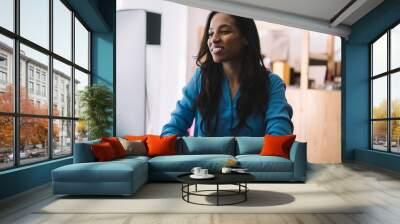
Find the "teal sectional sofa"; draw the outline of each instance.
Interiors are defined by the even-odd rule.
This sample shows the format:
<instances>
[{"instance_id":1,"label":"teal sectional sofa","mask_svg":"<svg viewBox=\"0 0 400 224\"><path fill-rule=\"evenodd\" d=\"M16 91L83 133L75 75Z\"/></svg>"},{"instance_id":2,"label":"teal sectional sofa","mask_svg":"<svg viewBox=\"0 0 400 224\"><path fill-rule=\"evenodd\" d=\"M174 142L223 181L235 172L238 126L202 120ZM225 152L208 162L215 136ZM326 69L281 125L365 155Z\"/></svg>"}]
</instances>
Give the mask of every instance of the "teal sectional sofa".
<instances>
[{"instance_id":1,"label":"teal sectional sofa","mask_svg":"<svg viewBox=\"0 0 400 224\"><path fill-rule=\"evenodd\" d=\"M235 159L241 168L246 168L260 182L304 182L306 178L307 159L306 154L306 143L296 142L291 146L290 159L272 156L262 156L258 155L263 145L263 137L185 137L177 139L177 155L152 157L142 156L128 156L121 159L105 162L96 162L89 145L99 142L95 141L75 144L74 163L52 170L52 185L54 194L83 195L132 195L142 186L149 181L155 182L168 181L175 181L178 175L189 172L194 167L199 166L208 169L212 172L218 172L226 165L228 160Z\"/></svg>"}]
</instances>

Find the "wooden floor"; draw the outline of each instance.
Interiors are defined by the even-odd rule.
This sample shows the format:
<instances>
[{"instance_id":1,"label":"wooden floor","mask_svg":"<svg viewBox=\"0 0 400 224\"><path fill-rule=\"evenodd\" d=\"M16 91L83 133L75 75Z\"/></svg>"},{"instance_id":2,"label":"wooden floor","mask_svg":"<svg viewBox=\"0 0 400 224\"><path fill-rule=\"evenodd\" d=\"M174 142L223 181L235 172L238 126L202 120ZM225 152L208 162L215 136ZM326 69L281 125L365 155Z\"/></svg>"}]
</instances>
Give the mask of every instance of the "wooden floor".
<instances>
[{"instance_id":1,"label":"wooden floor","mask_svg":"<svg viewBox=\"0 0 400 224\"><path fill-rule=\"evenodd\" d=\"M0 201L0 223L25 223L29 224L72 223L82 223L87 224L91 223L118 224L155 224L159 223L166 224L218 224L222 223L237 224L241 223L245 224L266 223L272 224L277 223L302 223L306 224L321 223L359 223L400 224L400 174L391 172L357 163L348 163L337 165L310 165L308 173L308 182L319 184L349 202L362 202L367 205L363 208L361 213L353 214L242 214L129 214L34 214L35 209L55 199L51 194L50 185L44 186L8 199Z\"/></svg>"}]
</instances>

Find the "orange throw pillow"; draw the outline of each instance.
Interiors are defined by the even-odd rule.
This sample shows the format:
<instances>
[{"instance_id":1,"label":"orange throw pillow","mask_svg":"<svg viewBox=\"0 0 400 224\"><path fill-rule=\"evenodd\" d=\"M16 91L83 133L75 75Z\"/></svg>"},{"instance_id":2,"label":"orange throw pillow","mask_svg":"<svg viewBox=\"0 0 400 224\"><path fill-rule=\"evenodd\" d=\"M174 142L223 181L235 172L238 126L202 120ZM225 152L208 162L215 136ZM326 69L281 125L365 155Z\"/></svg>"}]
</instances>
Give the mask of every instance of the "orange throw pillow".
<instances>
[{"instance_id":1,"label":"orange throw pillow","mask_svg":"<svg viewBox=\"0 0 400 224\"><path fill-rule=\"evenodd\" d=\"M276 136L269 135L265 135L264 138L264 142L263 147L260 153L260 155L265 156L278 156L283 157L287 159L290 159L290 149L296 137L296 135Z\"/></svg>"},{"instance_id":2,"label":"orange throw pillow","mask_svg":"<svg viewBox=\"0 0 400 224\"><path fill-rule=\"evenodd\" d=\"M112 147L114 150L115 154L117 157L118 158L125 157L126 155L126 151L123 146L120 142L117 137L103 137L101 140L101 142L106 142L110 143Z\"/></svg>"},{"instance_id":3,"label":"orange throw pillow","mask_svg":"<svg viewBox=\"0 0 400 224\"><path fill-rule=\"evenodd\" d=\"M146 140L148 136L146 135L140 136L126 135L125 134L124 139L132 141L137 141L139 140L143 142L146 142Z\"/></svg>"},{"instance_id":4,"label":"orange throw pillow","mask_svg":"<svg viewBox=\"0 0 400 224\"><path fill-rule=\"evenodd\" d=\"M111 144L107 142L103 142L98 144L93 144L91 145L91 149L96 159L96 160L101 162L103 161L107 161L112 160L117 158L117 157L113 148Z\"/></svg>"},{"instance_id":5,"label":"orange throw pillow","mask_svg":"<svg viewBox=\"0 0 400 224\"><path fill-rule=\"evenodd\" d=\"M148 150L148 156L155 157L153 156L170 155L176 155L176 143L177 135L168 136L164 136L148 135L146 142L147 142Z\"/></svg>"}]
</instances>

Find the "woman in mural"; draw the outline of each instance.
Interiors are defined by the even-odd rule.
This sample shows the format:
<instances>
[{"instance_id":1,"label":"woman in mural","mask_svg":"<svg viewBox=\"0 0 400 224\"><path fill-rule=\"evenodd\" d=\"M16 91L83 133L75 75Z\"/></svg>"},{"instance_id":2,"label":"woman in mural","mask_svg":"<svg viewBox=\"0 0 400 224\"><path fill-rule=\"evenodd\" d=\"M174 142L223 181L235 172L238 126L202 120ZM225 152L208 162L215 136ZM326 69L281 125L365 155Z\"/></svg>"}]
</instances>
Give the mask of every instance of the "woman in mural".
<instances>
[{"instance_id":1,"label":"woman in mural","mask_svg":"<svg viewBox=\"0 0 400 224\"><path fill-rule=\"evenodd\" d=\"M183 98L177 102L176 109L172 112L170 121L163 127L162 135L170 135L187 136L194 119L194 136L262 136L266 134L275 135L285 135L293 133L293 125L291 121L292 109L285 97L285 85L278 76L269 72L264 66L260 50L260 43L257 29L254 20L219 12L211 12L207 20L205 31L197 57L196 63L198 67L194 75L183 91Z\"/></svg>"}]
</instances>

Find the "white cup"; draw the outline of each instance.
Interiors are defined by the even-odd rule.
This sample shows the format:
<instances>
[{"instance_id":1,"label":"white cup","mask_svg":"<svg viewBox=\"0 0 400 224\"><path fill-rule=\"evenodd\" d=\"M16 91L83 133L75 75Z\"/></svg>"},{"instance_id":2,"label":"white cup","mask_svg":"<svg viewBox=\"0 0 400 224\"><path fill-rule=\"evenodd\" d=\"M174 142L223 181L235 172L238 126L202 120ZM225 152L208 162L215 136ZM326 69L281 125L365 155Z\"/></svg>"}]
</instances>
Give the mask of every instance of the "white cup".
<instances>
[{"instance_id":1,"label":"white cup","mask_svg":"<svg viewBox=\"0 0 400 224\"><path fill-rule=\"evenodd\" d=\"M227 167L222 167L222 168L221 172L224 173L229 173L233 170L231 168Z\"/></svg>"},{"instance_id":2,"label":"white cup","mask_svg":"<svg viewBox=\"0 0 400 224\"><path fill-rule=\"evenodd\" d=\"M208 169L201 169L200 172L200 176L207 176L208 174Z\"/></svg>"},{"instance_id":3,"label":"white cup","mask_svg":"<svg viewBox=\"0 0 400 224\"><path fill-rule=\"evenodd\" d=\"M199 176L200 175L201 175L200 171L202 170L202 167L196 167L192 168L191 172L195 175Z\"/></svg>"}]
</instances>

